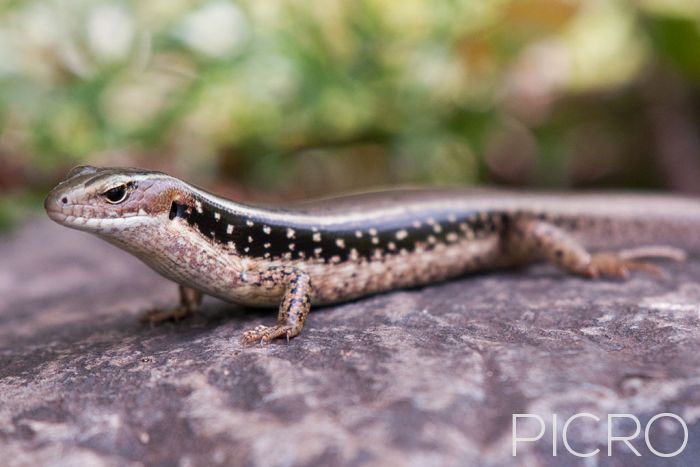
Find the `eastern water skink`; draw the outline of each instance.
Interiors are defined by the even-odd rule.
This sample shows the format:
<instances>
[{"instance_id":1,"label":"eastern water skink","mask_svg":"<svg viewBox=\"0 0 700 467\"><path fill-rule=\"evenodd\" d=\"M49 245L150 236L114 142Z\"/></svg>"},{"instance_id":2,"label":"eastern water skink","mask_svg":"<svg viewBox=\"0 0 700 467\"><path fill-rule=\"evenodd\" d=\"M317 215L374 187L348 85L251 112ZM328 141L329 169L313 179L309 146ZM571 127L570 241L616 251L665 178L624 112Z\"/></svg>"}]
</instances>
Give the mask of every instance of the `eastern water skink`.
<instances>
[{"instance_id":1,"label":"eastern water skink","mask_svg":"<svg viewBox=\"0 0 700 467\"><path fill-rule=\"evenodd\" d=\"M281 337L292 338L301 332L312 304L336 303L383 291L432 283L475 271L519 265L538 260L547 260L566 272L585 277L626 277L631 269L659 273L658 267L644 260L655 257L683 260L685 248L700 248L700 200L682 196L627 194L540 194L447 188L378 192L269 208L226 200L166 174L134 168L102 168L77 166L48 196L44 206L51 219L68 227L90 232L131 253L180 286L181 303L171 310L150 312L149 321L183 317L199 307L203 293L248 306L280 306L276 326L259 326L243 334L244 343L265 342Z\"/></svg>"}]
</instances>

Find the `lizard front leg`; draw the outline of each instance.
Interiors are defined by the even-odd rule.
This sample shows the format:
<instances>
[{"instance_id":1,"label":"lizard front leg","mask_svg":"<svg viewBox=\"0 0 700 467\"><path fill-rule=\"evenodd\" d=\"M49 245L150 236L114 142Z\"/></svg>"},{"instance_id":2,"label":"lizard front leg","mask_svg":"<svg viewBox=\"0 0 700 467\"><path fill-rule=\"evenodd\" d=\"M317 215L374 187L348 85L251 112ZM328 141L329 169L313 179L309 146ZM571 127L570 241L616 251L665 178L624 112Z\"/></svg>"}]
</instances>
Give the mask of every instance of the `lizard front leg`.
<instances>
[{"instance_id":1,"label":"lizard front leg","mask_svg":"<svg viewBox=\"0 0 700 467\"><path fill-rule=\"evenodd\" d=\"M197 311L202 303L203 294L195 289L179 285L180 302L178 306L170 309L157 309L147 312L142 318L142 322L153 324L172 319L177 320L184 318Z\"/></svg>"},{"instance_id":2,"label":"lizard front leg","mask_svg":"<svg viewBox=\"0 0 700 467\"><path fill-rule=\"evenodd\" d=\"M525 218L516 220L511 226L505 237L507 252L511 257L521 259L545 259L568 273L592 278L607 277L628 278L630 270L642 270L660 276L662 272L659 267L644 260L654 258L669 259L682 262L685 258L683 250L668 246L648 246L613 252L590 253L568 233L552 224L542 220Z\"/></svg>"},{"instance_id":3,"label":"lizard front leg","mask_svg":"<svg viewBox=\"0 0 700 467\"><path fill-rule=\"evenodd\" d=\"M242 339L245 344L259 343L268 343L272 340L284 336L287 340L298 335L302 330L310 309L311 301L311 284L309 275L295 270L287 279L284 295L278 312L277 325L272 327L262 325L248 331L244 332Z\"/></svg>"}]
</instances>

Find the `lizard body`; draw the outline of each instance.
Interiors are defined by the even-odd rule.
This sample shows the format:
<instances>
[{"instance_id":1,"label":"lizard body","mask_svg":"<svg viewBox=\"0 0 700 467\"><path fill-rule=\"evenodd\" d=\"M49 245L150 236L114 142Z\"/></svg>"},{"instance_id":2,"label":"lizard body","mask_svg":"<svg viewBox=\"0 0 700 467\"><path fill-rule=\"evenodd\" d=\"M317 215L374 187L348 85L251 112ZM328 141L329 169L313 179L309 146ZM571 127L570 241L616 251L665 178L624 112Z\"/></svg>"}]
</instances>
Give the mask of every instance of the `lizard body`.
<instances>
[{"instance_id":1,"label":"lizard body","mask_svg":"<svg viewBox=\"0 0 700 467\"><path fill-rule=\"evenodd\" d=\"M630 268L659 272L655 266L638 260L647 257L683 258L683 251L670 247L646 247L624 252L590 254L587 249L630 247L662 242L690 248L700 246L700 201L692 198L642 195L567 195L511 193L461 189L407 190L357 195L281 207L258 207L226 200L166 174L130 168L98 168L86 166L74 169L48 196L44 205L50 217L63 225L93 233L133 254L167 278L181 285L181 304L173 310L150 314L153 321L186 315L198 306L203 292L234 303L257 306L279 306L278 323L273 327L262 326L243 334L247 343L297 335L302 329L311 305L344 301L387 290L432 283L474 271L518 265L544 259L570 273L585 276L625 276Z\"/></svg>"}]
</instances>

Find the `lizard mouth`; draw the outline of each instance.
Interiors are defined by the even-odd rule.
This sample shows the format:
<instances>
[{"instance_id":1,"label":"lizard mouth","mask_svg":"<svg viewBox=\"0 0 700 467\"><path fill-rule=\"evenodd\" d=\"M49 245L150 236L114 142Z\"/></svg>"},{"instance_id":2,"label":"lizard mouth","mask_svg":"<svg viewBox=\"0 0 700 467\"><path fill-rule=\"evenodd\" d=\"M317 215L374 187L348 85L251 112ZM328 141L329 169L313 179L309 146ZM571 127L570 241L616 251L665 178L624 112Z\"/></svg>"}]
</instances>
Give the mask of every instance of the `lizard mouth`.
<instances>
[{"instance_id":1,"label":"lizard mouth","mask_svg":"<svg viewBox=\"0 0 700 467\"><path fill-rule=\"evenodd\" d=\"M54 207L46 207L47 214L50 219L57 223L68 227L80 229L82 226L86 226L89 222L89 219L81 216L76 216L73 209L58 209Z\"/></svg>"},{"instance_id":2,"label":"lizard mouth","mask_svg":"<svg viewBox=\"0 0 700 467\"><path fill-rule=\"evenodd\" d=\"M119 213L115 212L109 212L89 205L72 203L70 192L66 193L57 186L45 199L44 208L49 218L55 222L70 228L95 232L103 231L108 228L114 228L122 225L140 223L146 223L149 217L142 212L134 212L128 211Z\"/></svg>"},{"instance_id":3,"label":"lizard mouth","mask_svg":"<svg viewBox=\"0 0 700 467\"><path fill-rule=\"evenodd\" d=\"M69 223L67 221L69 216L61 212L57 211L53 211L47 210L47 214L50 219L60 224L65 224Z\"/></svg>"}]
</instances>

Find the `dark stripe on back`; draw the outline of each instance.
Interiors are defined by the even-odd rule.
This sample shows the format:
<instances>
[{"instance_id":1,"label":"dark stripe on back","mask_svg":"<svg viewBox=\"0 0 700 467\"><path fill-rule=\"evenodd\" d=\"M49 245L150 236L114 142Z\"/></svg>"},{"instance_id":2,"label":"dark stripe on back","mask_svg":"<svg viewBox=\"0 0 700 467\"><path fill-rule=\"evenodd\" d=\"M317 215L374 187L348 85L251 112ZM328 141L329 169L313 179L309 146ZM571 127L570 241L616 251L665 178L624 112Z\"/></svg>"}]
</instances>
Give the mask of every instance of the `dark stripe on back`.
<instances>
[{"instance_id":1,"label":"dark stripe on back","mask_svg":"<svg viewBox=\"0 0 700 467\"><path fill-rule=\"evenodd\" d=\"M508 216L501 212L480 213L476 211L460 212L449 211L424 213L425 217L405 218L370 225L366 223L342 225L315 229L312 225L289 225L278 220L261 217L246 217L229 213L199 197L201 212L194 206L173 202L170 213L170 219L181 218L194 227L205 237L224 245L233 244L240 255L261 258L284 258L288 259L321 258L327 261L346 261L353 258L371 258L379 251L383 254L399 254L404 250L411 253L420 243L428 250L440 243L454 243L467 237L480 238L505 231Z\"/></svg>"}]
</instances>

